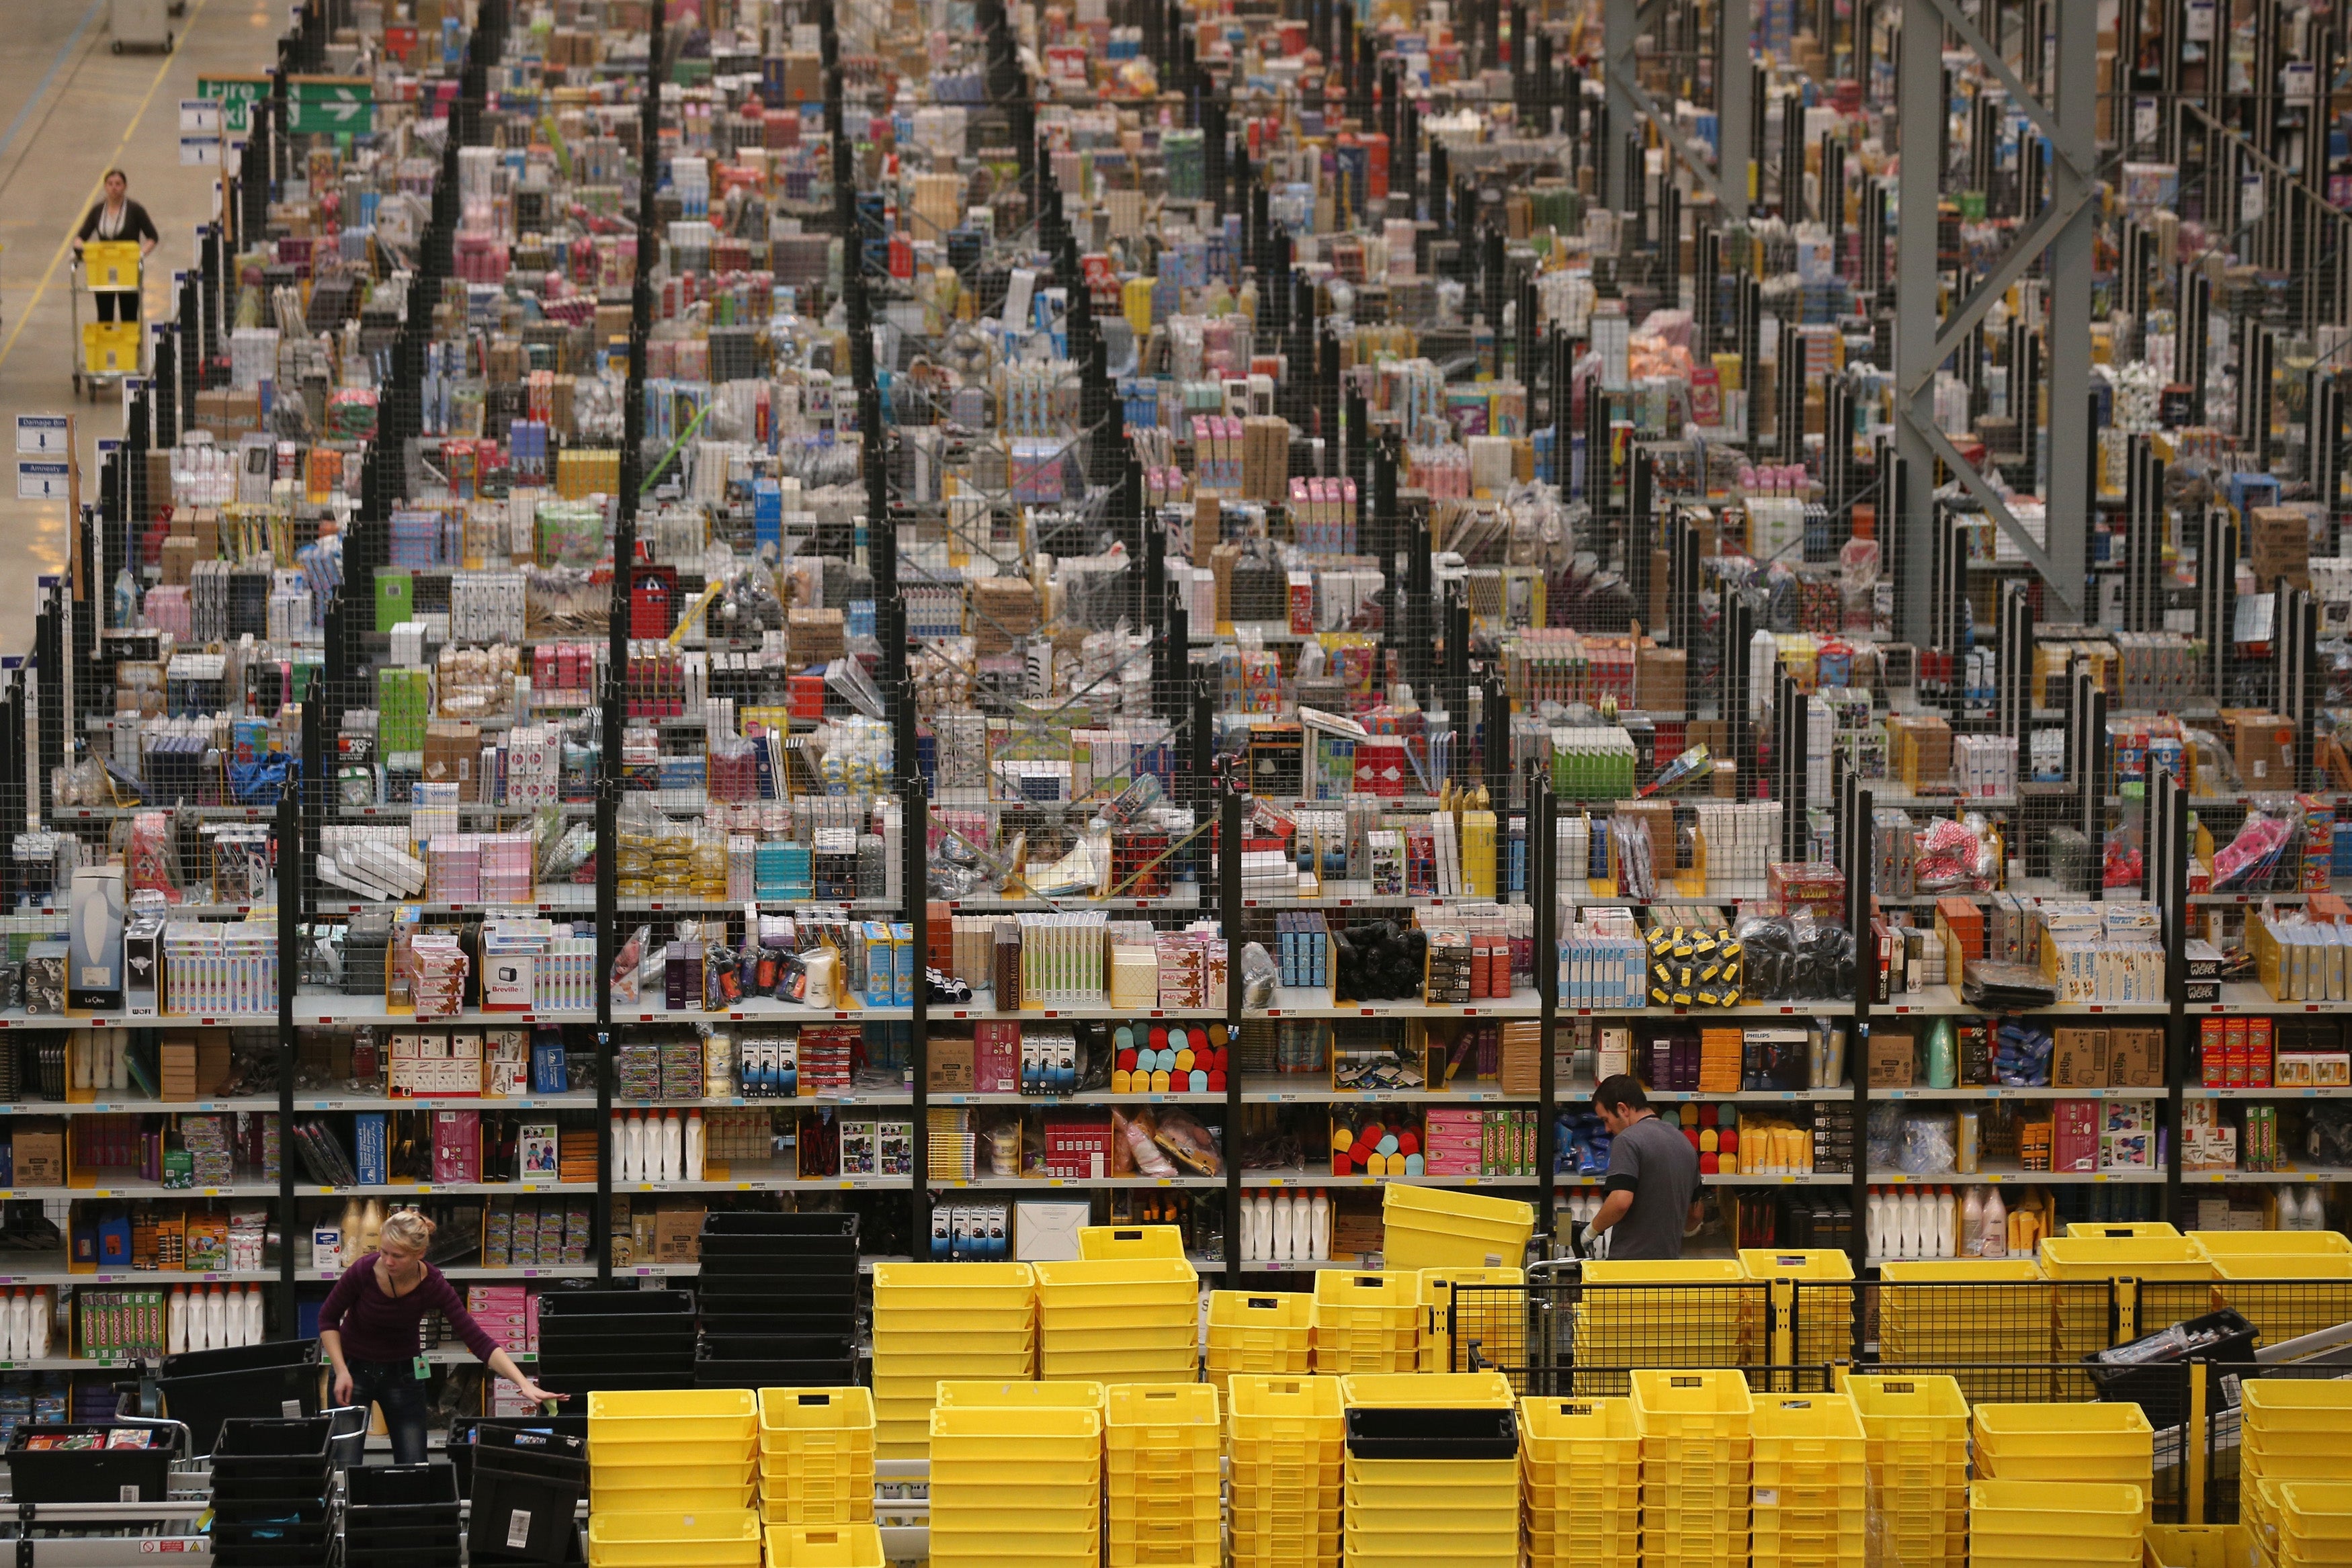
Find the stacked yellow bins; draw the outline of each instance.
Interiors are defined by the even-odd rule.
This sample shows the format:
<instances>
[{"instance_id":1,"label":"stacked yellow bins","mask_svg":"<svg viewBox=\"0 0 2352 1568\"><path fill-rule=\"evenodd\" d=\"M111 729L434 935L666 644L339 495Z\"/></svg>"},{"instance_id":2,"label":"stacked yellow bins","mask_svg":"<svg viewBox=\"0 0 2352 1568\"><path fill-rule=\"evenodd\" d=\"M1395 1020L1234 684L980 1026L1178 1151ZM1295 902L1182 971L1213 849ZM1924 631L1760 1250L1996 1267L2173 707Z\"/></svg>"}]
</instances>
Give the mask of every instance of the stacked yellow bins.
<instances>
[{"instance_id":1,"label":"stacked yellow bins","mask_svg":"<svg viewBox=\"0 0 2352 1568\"><path fill-rule=\"evenodd\" d=\"M1970 1568L2135 1568L2142 1563L2147 1493L2135 1486L2108 1483L2080 1484L1993 1479L1978 1481L1970 1490Z\"/></svg>"},{"instance_id":2,"label":"stacked yellow bins","mask_svg":"<svg viewBox=\"0 0 2352 1568\"><path fill-rule=\"evenodd\" d=\"M1516 1373L1517 1385L1524 1385L1527 1357L1528 1300L1523 1291L1524 1271L1514 1267L1500 1269L1426 1269L1420 1271L1418 1298L1420 1323L1418 1366L1423 1372L1467 1371L1474 1346L1483 1364ZM1456 1286L1472 1288L1456 1296Z\"/></svg>"},{"instance_id":3,"label":"stacked yellow bins","mask_svg":"<svg viewBox=\"0 0 2352 1568\"><path fill-rule=\"evenodd\" d=\"M1973 1406L1974 1460L1976 1479L2126 1485L2137 1489L2145 1507L2153 1495L2153 1429L2139 1405L2127 1403L2073 1404L1984 1404Z\"/></svg>"},{"instance_id":4,"label":"stacked yellow bins","mask_svg":"<svg viewBox=\"0 0 2352 1568\"><path fill-rule=\"evenodd\" d=\"M1630 1568L1639 1553L1641 1451L1629 1397L1588 1398L1528 1397L1520 1405L1523 1522L1530 1568Z\"/></svg>"},{"instance_id":5,"label":"stacked yellow bins","mask_svg":"<svg viewBox=\"0 0 2352 1568\"><path fill-rule=\"evenodd\" d=\"M1113 1385L1105 1389L1105 1451L1108 1568L1169 1563L1182 1568L1222 1568L1221 1464L1223 1446L1218 1391L1209 1385Z\"/></svg>"},{"instance_id":6,"label":"stacked yellow bins","mask_svg":"<svg viewBox=\"0 0 2352 1568\"><path fill-rule=\"evenodd\" d=\"M2053 1291L2037 1262L2028 1258L1886 1262L1880 1269L1878 1330L1881 1363L1887 1366L2048 1362L2053 1357ZM2005 1371L1978 1378L1964 1371L1955 1374L1967 1398L2013 1397L2021 1390L2015 1375ZM2095 1343L2084 1350L2106 1347L2104 1321ZM2046 1379L2042 1387L2022 1391L2047 1393Z\"/></svg>"},{"instance_id":7,"label":"stacked yellow bins","mask_svg":"<svg viewBox=\"0 0 2352 1568\"><path fill-rule=\"evenodd\" d=\"M1207 1333L1207 1381L1223 1388L1234 1375L1296 1376L1310 1371L1312 1347L1311 1297L1300 1291L1278 1291L1263 1294L1249 1291L1218 1291L1211 1292Z\"/></svg>"},{"instance_id":8,"label":"stacked yellow bins","mask_svg":"<svg viewBox=\"0 0 2352 1568\"><path fill-rule=\"evenodd\" d=\"M1083 1385L1091 1393L1092 1405L1013 1406L940 1405L929 1417L929 1560L935 1568L1097 1568L1101 1555L1102 1419L1099 1385Z\"/></svg>"},{"instance_id":9,"label":"stacked yellow bins","mask_svg":"<svg viewBox=\"0 0 2352 1568\"><path fill-rule=\"evenodd\" d=\"M2074 1281L2115 1281L2122 1283L2116 1343L2120 1343L2211 1311L2213 1273L2210 1259L2187 1237L2081 1237L2044 1238L2039 1250L2044 1275L2061 1287L2058 1360L2071 1360L2107 1345L2084 1340L2095 1309L2088 1300L2074 1301L2063 1287ZM2102 1335L2108 1325L2102 1320L2095 1326Z\"/></svg>"},{"instance_id":10,"label":"stacked yellow bins","mask_svg":"<svg viewBox=\"0 0 2352 1568\"><path fill-rule=\"evenodd\" d=\"M2247 1379L2241 1385L2240 1432L2240 1490L2242 1502L2263 1483L2336 1480L2352 1475L2352 1382L2272 1377Z\"/></svg>"},{"instance_id":11,"label":"stacked yellow bins","mask_svg":"<svg viewBox=\"0 0 2352 1568\"><path fill-rule=\"evenodd\" d=\"M1955 1568L1966 1559L1969 1412L1956 1379L1941 1375L1901 1375L1849 1376L1843 1385L1860 1415L1865 1438L1865 1458L1890 1550L1909 1568Z\"/></svg>"},{"instance_id":12,"label":"stacked yellow bins","mask_svg":"<svg viewBox=\"0 0 2352 1568\"><path fill-rule=\"evenodd\" d=\"M1848 1254L1842 1250L1749 1249L1739 1251L1738 1260L1751 1280L1770 1283L1769 1302L1751 1293L1744 1299L1750 1323L1746 1343L1760 1348L1771 1364L1817 1366L1851 1362L1853 1357L1853 1270ZM1753 1322L1758 1307L1769 1304L1769 1323Z\"/></svg>"},{"instance_id":13,"label":"stacked yellow bins","mask_svg":"<svg viewBox=\"0 0 2352 1568\"><path fill-rule=\"evenodd\" d=\"M2352 1482L2294 1481L2279 1486L2280 1508L2275 1560L2280 1568L2346 1568L2352 1563Z\"/></svg>"},{"instance_id":14,"label":"stacked yellow bins","mask_svg":"<svg viewBox=\"0 0 2352 1568\"><path fill-rule=\"evenodd\" d=\"M1226 1382L1233 1568L1331 1568L1339 1563L1345 1427L1339 1378L1322 1376L1288 1376L1234 1374Z\"/></svg>"},{"instance_id":15,"label":"stacked yellow bins","mask_svg":"<svg viewBox=\"0 0 2352 1568\"><path fill-rule=\"evenodd\" d=\"M921 1458L928 1453L929 1419L941 1378L1027 1380L1035 1376L1036 1292L1034 1273L1029 1263L884 1263L876 1264L873 1278L873 1393L877 1410L877 1457L885 1459Z\"/></svg>"},{"instance_id":16,"label":"stacked yellow bins","mask_svg":"<svg viewBox=\"0 0 2352 1568\"><path fill-rule=\"evenodd\" d=\"M682 1390L594 1392L588 1396L591 1513L746 1511L753 1505L757 1451L757 1399L749 1390Z\"/></svg>"},{"instance_id":17,"label":"stacked yellow bins","mask_svg":"<svg viewBox=\"0 0 2352 1568\"><path fill-rule=\"evenodd\" d=\"M1869 1490L1865 1435L1854 1400L1843 1394L1766 1395L1755 1398L1751 1427L1752 1470L1751 1560L1755 1568L1860 1568L1864 1555Z\"/></svg>"},{"instance_id":18,"label":"stacked yellow bins","mask_svg":"<svg viewBox=\"0 0 2352 1568\"><path fill-rule=\"evenodd\" d=\"M592 1563L635 1564L642 1568L696 1568L696 1564L756 1565L761 1556L760 1519L752 1505L758 1448L757 1399L749 1390L685 1390L591 1392L587 1397Z\"/></svg>"},{"instance_id":19,"label":"stacked yellow bins","mask_svg":"<svg viewBox=\"0 0 2352 1568\"><path fill-rule=\"evenodd\" d=\"M871 1391L861 1387L841 1388L766 1388L759 1392L759 1500L763 1521L771 1526L842 1526L870 1522L874 1520L876 1418Z\"/></svg>"},{"instance_id":20,"label":"stacked yellow bins","mask_svg":"<svg viewBox=\"0 0 2352 1568\"><path fill-rule=\"evenodd\" d=\"M1419 1275L1414 1272L1325 1270L1317 1274L1311 1313L1314 1370L1329 1375L1375 1374L1410 1372L1419 1365Z\"/></svg>"},{"instance_id":21,"label":"stacked yellow bins","mask_svg":"<svg viewBox=\"0 0 2352 1568\"><path fill-rule=\"evenodd\" d=\"M1636 1369L1630 1374L1631 1401L1641 1458L1641 1559L1644 1568L1736 1568L1748 1560L1753 1401L1744 1376L1735 1369Z\"/></svg>"},{"instance_id":22,"label":"stacked yellow bins","mask_svg":"<svg viewBox=\"0 0 2352 1568\"><path fill-rule=\"evenodd\" d=\"M1407 1184L1391 1184L1383 1187L1383 1257L1389 1268L1402 1270L1444 1268L1496 1269L1522 1267L1534 1228L1535 1207L1526 1202Z\"/></svg>"},{"instance_id":23,"label":"stacked yellow bins","mask_svg":"<svg viewBox=\"0 0 2352 1568\"><path fill-rule=\"evenodd\" d=\"M770 1526L766 1531L766 1568L887 1568L878 1528L871 1521L858 1524L800 1526Z\"/></svg>"},{"instance_id":24,"label":"stacked yellow bins","mask_svg":"<svg viewBox=\"0 0 2352 1568\"><path fill-rule=\"evenodd\" d=\"M2337 1231L2193 1231L2189 1238L2214 1266L2217 1303L2234 1309L2260 1329L2263 1344L2272 1345L2352 1320L2352 1239Z\"/></svg>"},{"instance_id":25,"label":"stacked yellow bins","mask_svg":"<svg viewBox=\"0 0 2352 1568\"><path fill-rule=\"evenodd\" d=\"M1199 1282L1193 1267L1185 1258L1148 1258L1036 1263L1039 1311L1040 1375L1045 1379L1121 1383L1192 1383L1199 1374Z\"/></svg>"},{"instance_id":26,"label":"stacked yellow bins","mask_svg":"<svg viewBox=\"0 0 2352 1568\"><path fill-rule=\"evenodd\" d=\"M1519 1458L1360 1458L1351 1446L1343 1462L1344 1562L1348 1568L1421 1568L1440 1561L1454 1568L1519 1568ZM1342 1405L1349 1409L1495 1410L1507 1414L1516 1427L1516 1399L1500 1374L1350 1375L1340 1380Z\"/></svg>"},{"instance_id":27,"label":"stacked yellow bins","mask_svg":"<svg viewBox=\"0 0 2352 1568\"><path fill-rule=\"evenodd\" d=\"M1760 1293L1737 1259L1661 1261L1589 1261L1582 1268L1583 1289L1574 1308L1573 1360L1580 1369L1609 1369L1597 1375L1580 1370L1579 1393L1623 1393L1623 1374L1612 1369L1684 1365L1717 1368L1747 1365L1759 1359L1749 1340L1748 1301Z\"/></svg>"}]
</instances>

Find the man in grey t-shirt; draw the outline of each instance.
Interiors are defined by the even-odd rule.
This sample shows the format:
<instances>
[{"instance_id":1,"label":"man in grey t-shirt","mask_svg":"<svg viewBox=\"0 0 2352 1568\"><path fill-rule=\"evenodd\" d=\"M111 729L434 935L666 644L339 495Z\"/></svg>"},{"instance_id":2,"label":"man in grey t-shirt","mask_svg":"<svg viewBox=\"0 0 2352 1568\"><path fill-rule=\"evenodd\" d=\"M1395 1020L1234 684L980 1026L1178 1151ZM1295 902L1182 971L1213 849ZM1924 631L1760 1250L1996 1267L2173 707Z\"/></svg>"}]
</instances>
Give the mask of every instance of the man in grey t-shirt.
<instances>
[{"instance_id":1,"label":"man in grey t-shirt","mask_svg":"<svg viewBox=\"0 0 2352 1568\"><path fill-rule=\"evenodd\" d=\"M1700 1180L1698 1155L1680 1130L1659 1119L1636 1078L1622 1073L1601 1082L1593 1094L1595 1111L1613 1136L1605 1183L1607 1195L1582 1239L1586 1243L1606 1232L1609 1258L1616 1261L1679 1259L1686 1229L1696 1228L1704 1217L1697 1197Z\"/></svg>"}]
</instances>

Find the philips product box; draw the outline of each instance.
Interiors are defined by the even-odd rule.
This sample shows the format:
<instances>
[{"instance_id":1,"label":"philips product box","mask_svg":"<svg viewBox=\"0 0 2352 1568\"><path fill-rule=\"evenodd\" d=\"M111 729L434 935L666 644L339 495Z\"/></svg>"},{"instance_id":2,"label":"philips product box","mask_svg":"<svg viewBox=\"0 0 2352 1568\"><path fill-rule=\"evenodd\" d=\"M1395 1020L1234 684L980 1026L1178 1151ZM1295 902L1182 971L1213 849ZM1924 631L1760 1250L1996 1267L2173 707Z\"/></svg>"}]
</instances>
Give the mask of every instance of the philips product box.
<instances>
[{"instance_id":1,"label":"philips product box","mask_svg":"<svg viewBox=\"0 0 2352 1568\"><path fill-rule=\"evenodd\" d=\"M101 1011L119 1009L123 1006L123 926L126 900L126 869L120 865L79 868L74 873L68 925L68 1003L71 1009Z\"/></svg>"}]
</instances>

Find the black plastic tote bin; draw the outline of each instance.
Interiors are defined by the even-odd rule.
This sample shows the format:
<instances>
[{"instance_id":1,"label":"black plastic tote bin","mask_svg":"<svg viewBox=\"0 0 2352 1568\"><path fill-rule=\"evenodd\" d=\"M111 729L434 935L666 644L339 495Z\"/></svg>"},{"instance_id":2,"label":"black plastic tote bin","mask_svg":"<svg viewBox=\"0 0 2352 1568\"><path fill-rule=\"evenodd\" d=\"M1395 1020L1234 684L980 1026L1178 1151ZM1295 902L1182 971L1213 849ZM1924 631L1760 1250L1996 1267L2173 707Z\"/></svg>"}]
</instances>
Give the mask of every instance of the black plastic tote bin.
<instances>
[{"instance_id":1,"label":"black plastic tote bin","mask_svg":"<svg viewBox=\"0 0 2352 1568\"><path fill-rule=\"evenodd\" d=\"M26 1426L18 1427L5 1452L14 1501L41 1503L161 1501L167 1497L170 1465L178 1455L179 1433L172 1428L149 1428L151 1447L142 1448L33 1449L26 1445L34 1438L106 1433L122 1428L79 1425Z\"/></svg>"},{"instance_id":2,"label":"black plastic tote bin","mask_svg":"<svg viewBox=\"0 0 2352 1568\"><path fill-rule=\"evenodd\" d=\"M485 1552L502 1552L541 1563L561 1563L575 1532L574 1511L585 1490L585 1479L563 1479L497 1469L484 1462L487 1453L478 1453L467 1537L468 1546L478 1558Z\"/></svg>"},{"instance_id":3,"label":"black plastic tote bin","mask_svg":"<svg viewBox=\"0 0 2352 1568\"><path fill-rule=\"evenodd\" d=\"M1515 1412L1509 1409L1383 1408L1352 1407L1346 1411L1346 1447L1351 1457L1371 1459L1492 1459L1516 1457L1519 1449Z\"/></svg>"},{"instance_id":4,"label":"black plastic tote bin","mask_svg":"<svg viewBox=\"0 0 2352 1568\"><path fill-rule=\"evenodd\" d=\"M234 1417L278 1417L316 1415L320 1407L320 1375L313 1342L284 1341L226 1350L192 1353L164 1358L158 1384L164 1415L189 1427L194 1454L211 1451L223 1421Z\"/></svg>"},{"instance_id":5,"label":"black plastic tote bin","mask_svg":"<svg viewBox=\"0 0 2352 1568\"><path fill-rule=\"evenodd\" d=\"M858 1233L858 1217L852 1212L738 1210L706 1213L701 1232L707 1245L709 1239L722 1237L772 1236L808 1239L838 1238L855 1241Z\"/></svg>"},{"instance_id":6,"label":"black plastic tote bin","mask_svg":"<svg viewBox=\"0 0 2352 1568\"><path fill-rule=\"evenodd\" d=\"M213 1449L213 1469L215 1477L225 1474L246 1479L301 1479L323 1473L329 1460L330 1421L322 1416L291 1419L233 1417L223 1422Z\"/></svg>"}]
</instances>

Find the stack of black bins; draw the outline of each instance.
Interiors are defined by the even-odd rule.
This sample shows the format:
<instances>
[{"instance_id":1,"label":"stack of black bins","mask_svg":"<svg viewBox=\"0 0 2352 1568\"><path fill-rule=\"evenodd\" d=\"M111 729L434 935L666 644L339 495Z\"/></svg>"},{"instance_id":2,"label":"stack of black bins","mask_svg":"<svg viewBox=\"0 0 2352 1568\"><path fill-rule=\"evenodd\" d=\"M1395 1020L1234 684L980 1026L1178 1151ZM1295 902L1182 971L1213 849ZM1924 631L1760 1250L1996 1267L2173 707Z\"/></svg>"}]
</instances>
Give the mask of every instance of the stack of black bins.
<instances>
[{"instance_id":1,"label":"stack of black bins","mask_svg":"<svg viewBox=\"0 0 2352 1568\"><path fill-rule=\"evenodd\" d=\"M709 1388L845 1386L856 1383L856 1325L859 1273L857 1216L847 1213L752 1211L709 1213L700 1238L699 1301L701 1339L692 1377L696 1386Z\"/></svg>"},{"instance_id":2,"label":"stack of black bins","mask_svg":"<svg viewBox=\"0 0 2352 1568\"><path fill-rule=\"evenodd\" d=\"M218 1568L308 1568L326 1561L331 1528L329 1514L332 1474L327 1416L291 1418L229 1417L221 1423L212 1451L212 1562Z\"/></svg>"},{"instance_id":3,"label":"stack of black bins","mask_svg":"<svg viewBox=\"0 0 2352 1568\"><path fill-rule=\"evenodd\" d=\"M574 1514L588 1487L587 1441L583 1437L552 1429L544 1422L525 1418L509 1421L483 1421L475 1428L467 1542L469 1562L475 1564L524 1562L562 1563L579 1561L579 1535Z\"/></svg>"},{"instance_id":4,"label":"stack of black bins","mask_svg":"<svg viewBox=\"0 0 2352 1568\"><path fill-rule=\"evenodd\" d=\"M686 1291L619 1290L542 1290L539 1301L540 1355L537 1382L551 1392L581 1396L590 1392L691 1387L696 1355L694 1296Z\"/></svg>"},{"instance_id":5,"label":"stack of black bins","mask_svg":"<svg viewBox=\"0 0 2352 1568\"><path fill-rule=\"evenodd\" d=\"M461 1568L460 1505L454 1467L446 1462L411 1465L360 1466L347 1469L347 1504L344 1521L345 1568Z\"/></svg>"}]
</instances>

